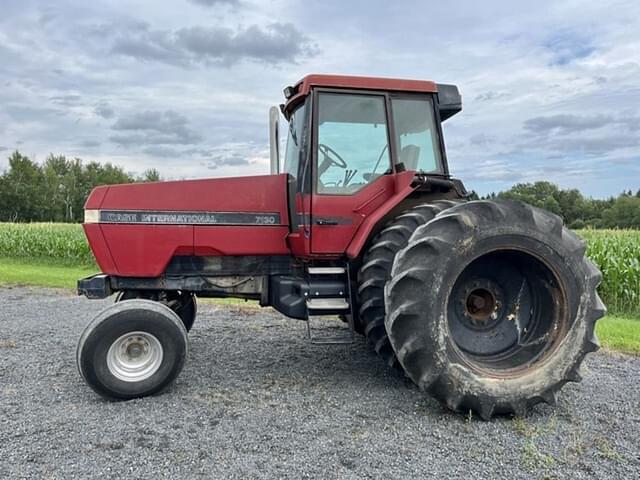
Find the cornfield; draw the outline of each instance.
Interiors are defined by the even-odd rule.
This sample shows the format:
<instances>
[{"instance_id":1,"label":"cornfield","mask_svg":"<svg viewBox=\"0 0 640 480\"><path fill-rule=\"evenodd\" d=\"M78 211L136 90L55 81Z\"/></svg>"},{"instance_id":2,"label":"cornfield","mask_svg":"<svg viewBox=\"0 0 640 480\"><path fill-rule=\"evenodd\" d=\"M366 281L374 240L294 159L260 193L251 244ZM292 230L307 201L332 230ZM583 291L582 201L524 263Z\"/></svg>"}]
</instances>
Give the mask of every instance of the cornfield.
<instances>
[{"instance_id":1,"label":"cornfield","mask_svg":"<svg viewBox=\"0 0 640 480\"><path fill-rule=\"evenodd\" d=\"M579 230L578 234L587 241L587 256L599 267L603 274L603 279L599 288L599 292L610 312L640 315L640 230Z\"/></svg>"},{"instance_id":2,"label":"cornfield","mask_svg":"<svg viewBox=\"0 0 640 480\"><path fill-rule=\"evenodd\" d=\"M0 223L0 257L6 257L32 259L39 259L67 264L82 265L94 265L94 259L81 226L77 224L47 223Z\"/></svg>"},{"instance_id":3,"label":"cornfield","mask_svg":"<svg viewBox=\"0 0 640 480\"><path fill-rule=\"evenodd\" d=\"M640 315L640 231L628 230L581 230L577 233L588 242L587 255L596 263L603 273L603 279L599 291L610 312L627 314ZM93 265L94 260L81 227L76 224L42 223L22 224L0 223L0 257L39 259L75 265Z\"/></svg>"}]
</instances>

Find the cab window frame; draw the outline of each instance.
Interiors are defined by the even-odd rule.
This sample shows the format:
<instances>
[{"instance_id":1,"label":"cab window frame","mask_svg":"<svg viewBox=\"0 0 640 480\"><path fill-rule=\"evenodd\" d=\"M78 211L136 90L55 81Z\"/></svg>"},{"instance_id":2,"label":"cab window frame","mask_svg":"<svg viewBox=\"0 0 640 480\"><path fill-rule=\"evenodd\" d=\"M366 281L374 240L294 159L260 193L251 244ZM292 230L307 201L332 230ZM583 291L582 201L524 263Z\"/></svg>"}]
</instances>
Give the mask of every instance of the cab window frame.
<instances>
[{"instance_id":1,"label":"cab window frame","mask_svg":"<svg viewBox=\"0 0 640 480\"><path fill-rule=\"evenodd\" d=\"M318 192L318 156L319 120L319 96L324 93L346 95L355 95L381 98L383 101L387 141L388 157L388 165L379 178L396 172L396 152L392 122L390 107L390 100L388 92L384 91L370 90L362 90L335 88L314 88L312 94L312 123L313 127L311 133L311 166L312 173L311 177L312 189L314 195L325 196L348 197L354 196L374 183L378 179L375 179L357 190L347 193Z\"/></svg>"},{"instance_id":2,"label":"cab window frame","mask_svg":"<svg viewBox=\"0 0 640 480\"><path fill-rule=\"evenodd\" d=\"M299 113L301 109L304 109L304 114L302 119L303 129L301 136L298 154L296 175L285 171L286 155L288 147L289 137L289 128L287 128L287 138L284 150L285 154L280 167L280 172L289 174L294 177L296 186L295 192L303 194L311 192L310 186L310 150L312 130L312 119L313 99L310 94L292 109L292 113L287 119L287 126L289 127L291 121L294 113Z\"/></svg>"}]
</instances>

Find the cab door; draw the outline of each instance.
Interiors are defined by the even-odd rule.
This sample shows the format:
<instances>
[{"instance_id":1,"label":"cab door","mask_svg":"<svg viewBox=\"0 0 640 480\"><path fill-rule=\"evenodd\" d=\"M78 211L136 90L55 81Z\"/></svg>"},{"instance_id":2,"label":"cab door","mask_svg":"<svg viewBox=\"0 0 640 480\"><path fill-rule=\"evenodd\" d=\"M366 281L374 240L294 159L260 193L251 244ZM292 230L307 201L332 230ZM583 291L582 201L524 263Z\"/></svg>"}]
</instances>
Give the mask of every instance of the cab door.
<instances>
[{"instance_id":1,"label":"cab door","mask_svg":"<svg viewBox=\"0 0 640 480\"><path fill-rule=\"evenodd\" d=\"M364 219L394 194L394 188L390 135L388 126L387 97L382 93L370 93L334 90L319 90L314 93L312 151L311 250L313 254L343 254Z\"/></svg>"}]
</instances>

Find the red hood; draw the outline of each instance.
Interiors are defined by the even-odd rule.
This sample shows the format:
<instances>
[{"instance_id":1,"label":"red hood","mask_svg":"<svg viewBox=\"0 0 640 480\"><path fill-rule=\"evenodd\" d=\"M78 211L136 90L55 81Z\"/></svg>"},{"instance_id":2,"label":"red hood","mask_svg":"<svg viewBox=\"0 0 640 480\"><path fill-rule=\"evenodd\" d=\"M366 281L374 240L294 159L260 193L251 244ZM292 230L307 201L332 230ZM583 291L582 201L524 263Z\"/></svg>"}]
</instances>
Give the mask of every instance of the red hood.
<instances>
[{"instance_id":1,"label":"red hood","mask_svg":"<svg viewBox=\"0 0 640 480\"><path fill-rule=\"evenodd\" d=\"M287 204L287 174L275 175L131 184L98 187L90 194L84 208L93 211L83 226L97 261L103 272L108 274L139 277L156 277L162 273L173 256L180 255L210 256L285 255L290 253L286 239L289 232Z\"/></svg>"},{"instance_id":2,"label":"red hood","mask_svg":"<svg viewBox=\"0 0 640 480\"><path fill-rule=\"evenodd\" d=\"M90 194L85 204L85 209L175 211L261 212L280 213L282 218L286 219L286 182L287 174L270 175L174 181L113 185L96 187Z\"/></svg>"}]
</instances>

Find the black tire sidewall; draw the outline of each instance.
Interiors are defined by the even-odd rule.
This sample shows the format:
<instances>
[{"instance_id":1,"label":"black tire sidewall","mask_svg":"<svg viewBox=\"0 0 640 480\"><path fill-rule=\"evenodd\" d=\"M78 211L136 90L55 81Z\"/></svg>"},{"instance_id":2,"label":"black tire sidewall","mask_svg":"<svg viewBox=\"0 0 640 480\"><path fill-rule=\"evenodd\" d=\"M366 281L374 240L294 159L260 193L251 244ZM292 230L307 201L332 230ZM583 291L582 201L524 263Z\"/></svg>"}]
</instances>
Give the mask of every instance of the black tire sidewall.
<instances>
[{"instance_id":1,"label":"black tire sidewall","mask_svg":"<svg viewBox=\"0 0 640 480\"><path fill-rule=\"evenodd\" d=\"M113 399L129 399L153 394L162 390L172 382L180 372L185 362L187 351L186 336L174 318L168 318L168 313L175 315L169 308L165 315L156 311L140 308L125 309L108 316L95 325L84 339L78 357L78 366L87 383L100 395ZM159 369L150 377L139 382L125 382L114 376L107 367L107 353L114 341L124 334L135 331L143 331L155 336L163 347L163 358ZM139 300L121 301L122 305L133 302L139 302Z\"/></svg>"}]
</instances>

